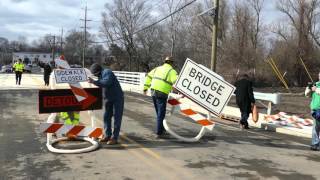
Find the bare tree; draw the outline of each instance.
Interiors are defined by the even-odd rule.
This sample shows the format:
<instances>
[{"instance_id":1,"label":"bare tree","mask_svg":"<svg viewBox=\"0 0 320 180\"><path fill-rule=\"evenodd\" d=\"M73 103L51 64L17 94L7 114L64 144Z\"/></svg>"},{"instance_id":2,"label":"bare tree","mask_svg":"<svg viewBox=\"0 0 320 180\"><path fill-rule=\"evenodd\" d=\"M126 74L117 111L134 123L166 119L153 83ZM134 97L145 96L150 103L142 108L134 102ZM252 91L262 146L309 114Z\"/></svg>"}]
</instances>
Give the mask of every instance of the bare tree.
<instances>
[{"instance_id":1,"label":"bare tree","mask_svg":"<svg viewBox=\"0 0 320 180\"><path fill-rule=\"evenodd\" d=\"M171 44L171 48L170 52L171 56L174 56L175 52L174 54L176 44L177 32L181 24L180 23L182 19L182 13L181 11L177 13L170 16L170 21L168 25L169 30L170 34ZM170 14L177 10L181 5L181 4L187 2L184 0L178 0L180 1L172 0L166 0L166 5L168 9L168 13Z\"/></svg>"},{"instance_id":2,"label":"bare tree","mask_svg":"<svg viewBox=\"0 0 320 180\"><path fill-rule=\"evenodd\" d=\"M151 68L156 66L160 64L160 61L162 64L162 61L165 49L164 45L165 43L165 34L166 34L161 26L153 26L146 30L142 33L138 33L138 37L139 57L141 61L141 64L143 71L149 71Z\"/></svg>"},{"instance_id":3,"label":"bare tree","mask_svg":"<svg viewBox=\"0 0 320 180\"><path fill-rule=\"evenodd\" d=\"M264 0L249 0L249 4L250 6L254 11L255 16L253 17L255 24L254 22L251 35L251 39L253 46L254 49L258 49L257 48L259 41L259 35L261 31L261 14L264 2Z\"/></svg>"},{"instance_id":4,"label":"bare tree","mask_svg":"<svg viewBox=\"0 0 320 180\"><path fill-rule=\"evenodd\" d=\"M316 43L319 47L319 32L318 23L317 19L319 15L319 9L320 7L319 0L279 0L277 4L277 9L281 12L286 15L287 19L289 20L287 24L292 27L293 27L291 32L293 39L289 41L294 42L296 51L295 56L292 62L290 62L294 64L293 72L296 80L295 81L297 85L304 85L307 80L307 77L303 70L303 68L300 63L300 58L306 61L306 64L310 67L312 67L312 59L316 53L314 43ZM278 33L283 37L286 35Z\"/></svg>"},{"instance_id":5,"label":"bare tree","mask_svg":"<svg viewBox=\"0 0 320 180\"><path fill-rule=\"evenodd\" d=\"M131 64L137 60L138 60L137 55L137 49L135 41L136 36L135 35L138 30L142 29L146 22L149 16L149 12L146 6L145 1L141 0L114 0L112 4L105 4L105 12L101 14L103 18L102 29L101 29L103 34L110 43L115 44L119 44L125 48L128 55L129 61L129 70L132 70ZM137 67L137 71L139 68L139 62L137 62L138 66Z\"/></svg>"}]
</instances>

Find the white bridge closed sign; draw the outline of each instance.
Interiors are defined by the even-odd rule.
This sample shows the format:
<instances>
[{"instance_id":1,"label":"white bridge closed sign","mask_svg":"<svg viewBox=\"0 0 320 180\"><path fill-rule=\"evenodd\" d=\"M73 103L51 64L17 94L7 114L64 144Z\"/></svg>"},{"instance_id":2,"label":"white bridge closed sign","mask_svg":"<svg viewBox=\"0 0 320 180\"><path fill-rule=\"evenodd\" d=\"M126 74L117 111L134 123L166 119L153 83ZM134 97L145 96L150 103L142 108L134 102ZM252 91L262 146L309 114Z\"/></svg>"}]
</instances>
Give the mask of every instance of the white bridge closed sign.
<instances>
[{"instance_id":1,"label":"white bridge closed sign","mask_svg":"<svg viewBox=\"0 0 320 180\"><path fill-rule=\"evenodd\" d=\"M202 107L211 112L217 115L221 114L222 110L229 101L231 97L235 90L234 86L227 82L219 75L205 67L201 65L196 63L189 59L187 59L177 80L174 86L176 89Z\"/></svg>"},{"instance_id":2,"label":"white bridge closed sign","mask_svg":"<svg viewBox=\"0 0 320 180\"><path fill-rule=\"evenodd\" d=\"M84 68L72 68L68 69L55 69L54 71L56 82L57 83L72 83L70 84L81 82L87 81L87 76L86 72Z\"/></svg>"}]
</instances>

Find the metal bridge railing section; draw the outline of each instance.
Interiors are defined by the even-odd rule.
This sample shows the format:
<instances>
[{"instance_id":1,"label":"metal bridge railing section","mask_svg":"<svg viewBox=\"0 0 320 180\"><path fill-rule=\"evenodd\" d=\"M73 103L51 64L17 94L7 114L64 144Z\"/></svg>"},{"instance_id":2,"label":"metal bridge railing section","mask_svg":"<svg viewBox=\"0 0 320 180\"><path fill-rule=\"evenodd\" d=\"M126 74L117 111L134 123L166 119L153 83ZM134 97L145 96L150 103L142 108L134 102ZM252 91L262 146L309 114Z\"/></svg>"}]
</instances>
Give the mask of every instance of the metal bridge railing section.
<instances>
[{"instance_id":1,"label":"metal bridge railing section","mask_svg":"<svg viewBox=\"0 0 320 180\"><path fill-rule=\"evenodd\" d=\"M144 81L146 73L136 72L118 71L114 71L114 73L116 76L121 85L122 89L125 91L131 91L135 92L142 93L144 84Z\"/></svg>"}]
</instances>

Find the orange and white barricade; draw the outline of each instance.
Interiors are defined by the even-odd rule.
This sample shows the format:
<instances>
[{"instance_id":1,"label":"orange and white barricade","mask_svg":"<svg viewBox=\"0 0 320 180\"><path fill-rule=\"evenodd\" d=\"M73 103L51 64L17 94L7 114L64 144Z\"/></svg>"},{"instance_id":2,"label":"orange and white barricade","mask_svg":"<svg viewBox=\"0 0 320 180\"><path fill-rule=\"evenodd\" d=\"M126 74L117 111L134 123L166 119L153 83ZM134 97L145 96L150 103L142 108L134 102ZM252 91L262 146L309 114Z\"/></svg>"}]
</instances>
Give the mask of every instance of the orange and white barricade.
<instances>
[{"instance_id":1,"label":"orange and white barricade","mask_svg":"<svg viewBox=\"0 0 320 180\"><path fill-rule=\"evenodd\" d=\"M102 128L92 127L80 125L69 125L61 123L40 123L40 132L47 133L55 133L56 135L65 136L69 137L69 136L73 137L74 136L83 137L98 138L102 138L103 134L103 132Z\"/></svg>"},{"instance_id":2,"label":"orange and white barricade","mask_svg":"<svg viewBox=\"0 0 320 180\"><path fill-rule=\"evenodd\" d=\"M210 114L208 111L208 117L206 118L189 107L191 106L187 104L184 104L179 101L182 97L181 95L175 95L171 93L170 92L168 99L168 104L170 104L172 108L168 116L172 115L174 111L178 111L184 115L190 118L202 126L201 130L200 131L196 137L190 138L183 137L179 135L169 128L169 126L166 119L164 119L163 123L164 127L168 133L169 133L173 136L181 141L188 142L195 142L200 140L204 135L206 131L205 132L206 129L212 131L215 125L215 123L214 122L210 120Z\"/></svg>"},{"instance_id":3,"label":"orange and white barricade","mask_svg":"<svg viewBox=\"0 0 320 180\"><path fill-rule=\"evenodd\" d=\"M300 129L302 129L306 127L309 127L313 125L313 121L310 119L303 119L296 115L293 115L291 116L284 112L279 112L278 114L272 115L267 115L263 118L269 123L270 123L278 125L292 127Z\"/></svg>"},{"instance_id":4,"label":"orange and white barricade","mask_svg":"<svg viewBox=\"0 0 320 180\"><path fill-rule=\"evenodd\" d=\"M96 118L91 110L88 111L91 121L91 126L74 125L66 125L58 123L55 123L55 118L56 120L57 113L51 113L48 118L46 123L40 123L40 130L45 133L47 133L47 141L46 145L48 149L52 152L59 153L82 153L92 151L98 148L100 144L95 140L102 137L102 128L95 128L95 122ZM63 140L67 140L69 135L77 138L78 139L90 142L91 146L85 148L77 149L58 149L52 146L53 144ZM79 82L75 83L70 83L69 86L78 102L82 102L85 106L91 102L92 102L92 96L87 93L80 84ZM70 67L68 63L63 59L65 58L59 58L54 60L58 68L63 69L69 69ZM57 85L55 81L55 76L51 73L50 80L50 89L52 90L57 88ZM54 138L53 134L61 136L59 138ZM86 73L90 73L90 72L86 70Z\"/></svg>"}]
</instances>

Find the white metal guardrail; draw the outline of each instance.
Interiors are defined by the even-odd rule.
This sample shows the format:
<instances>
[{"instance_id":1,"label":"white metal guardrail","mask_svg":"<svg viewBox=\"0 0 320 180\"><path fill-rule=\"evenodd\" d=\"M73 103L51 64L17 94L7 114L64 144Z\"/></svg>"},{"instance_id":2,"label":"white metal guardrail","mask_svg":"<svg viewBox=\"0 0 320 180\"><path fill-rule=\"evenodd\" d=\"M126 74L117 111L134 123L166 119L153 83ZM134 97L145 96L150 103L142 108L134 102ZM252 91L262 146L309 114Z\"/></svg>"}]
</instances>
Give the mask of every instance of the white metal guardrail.
<instances>
[{"instance_id":1,"label":"white metal guardrail","mask_svg":"<svg viewBox=\"0 0 320 180\"><path fill-rule=\"evenodd\" d=\"M254 92L254 96L256 100L266 108L267 108L267 114L270 115L272 110L272 103L275 104L279 104L280 102L280 97L281 97L279 93L266 93ZM262 102L263 101L268 101L268 104L267 105Z\"/></svg>"},{"instance_id":2,"label":"white metal guardrail","mask_svg":"<svg viewBox=\"0 0 320 180\"><path fill-rule=\"evenodd\" d=\"M125 91L131 91L135 92L142 93L144 84L144 81L146 73L136 72L118 71L114 71L114 73L116 76L121 85L122 89Z\"/></svg>"}]
</instances>

